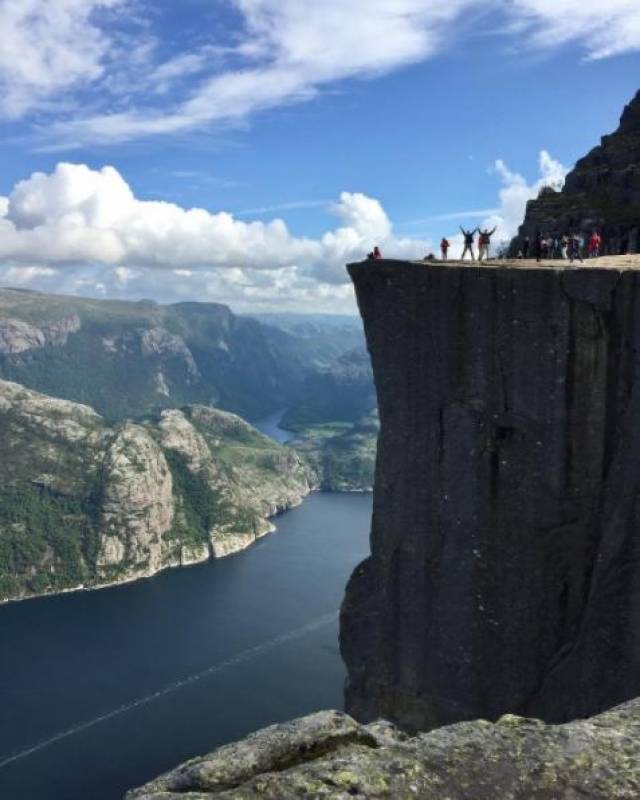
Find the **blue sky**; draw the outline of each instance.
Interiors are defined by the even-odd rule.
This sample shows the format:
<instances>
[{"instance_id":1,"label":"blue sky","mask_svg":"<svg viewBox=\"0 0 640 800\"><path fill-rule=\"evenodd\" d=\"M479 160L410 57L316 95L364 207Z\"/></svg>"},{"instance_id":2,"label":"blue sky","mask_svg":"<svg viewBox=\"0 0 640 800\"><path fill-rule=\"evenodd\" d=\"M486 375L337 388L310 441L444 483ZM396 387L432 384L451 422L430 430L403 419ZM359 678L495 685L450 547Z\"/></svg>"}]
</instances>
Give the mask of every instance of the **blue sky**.
<instances>
[{"instance_id":1,"label":"blue sky","mask_svg":"<svg viewBox=\"0 0 640 800\"><path fill-rule=\"evenodd\" d=\"M502 240L514 234L526 201L545 182L561 182L564 171L616 126L623 107L639 89L640 11L636 0L610 0L605 11L593 0L382 0L184 0L180 2L127 0L0 0L0 109L3 146L0 152L0 277L1 283L100 296L219 300L239 309L354 310L353 297L342 266L379 242L388 255L423 256L443 234L452 237L459 224L497 223Z\"/></svg>"}]
</instances>

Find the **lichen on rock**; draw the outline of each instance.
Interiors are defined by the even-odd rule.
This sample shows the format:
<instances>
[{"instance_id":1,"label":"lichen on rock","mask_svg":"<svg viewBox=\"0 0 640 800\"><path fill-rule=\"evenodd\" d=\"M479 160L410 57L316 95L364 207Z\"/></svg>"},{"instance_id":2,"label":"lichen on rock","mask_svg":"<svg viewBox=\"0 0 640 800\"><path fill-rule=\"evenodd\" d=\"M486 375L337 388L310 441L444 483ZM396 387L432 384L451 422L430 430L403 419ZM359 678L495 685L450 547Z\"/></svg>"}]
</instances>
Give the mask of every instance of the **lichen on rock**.
<instances>
[{"instance_id":1,"label":"lichen on rock","mask_svg":"<svg viewBox=\"0 0 640 800\"><path fill-rule=\"evenodd\" d=\"M270 727L185 764L125 796L127 800L277 800L334 800L386 798L390 800L575 800L636 800L640 794L640 701L636 700L592 719L557 726L510 715L492 723L482 720L460 723L410 738L388 723L378 722L362 725L338 711L326 711Z\"/></svg>"}]
</instances>

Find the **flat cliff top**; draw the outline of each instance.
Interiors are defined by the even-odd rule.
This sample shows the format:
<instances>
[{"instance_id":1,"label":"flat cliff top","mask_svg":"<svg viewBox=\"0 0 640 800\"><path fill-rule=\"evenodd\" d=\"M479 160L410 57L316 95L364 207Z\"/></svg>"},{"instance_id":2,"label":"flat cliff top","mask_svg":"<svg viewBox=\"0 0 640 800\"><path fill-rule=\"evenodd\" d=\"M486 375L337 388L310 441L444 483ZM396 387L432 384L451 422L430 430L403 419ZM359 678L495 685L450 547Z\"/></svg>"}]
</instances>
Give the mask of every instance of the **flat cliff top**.
<instances>
[{"instance_id":1,"label":"flat cliff top","mask_svg":"<svg viewBox=\"0 0 640 800\"><path fill-rule=\"evenodd\" d=\"M438 260L417 260L385 259L374 261L367 260L350 264L347 268L368 269L375 269L392 266L396 268L418 265L428 267L438 266L445 268L495 269L541 270L572 271L579 269L604 269L621 271L640 270L640 254L633 255L605 256L597 258L586 259L582 262L578 261L571 262L560 260L543 260L539 262L534 259L497 259L485 261L455 260L442 261Z\"/></svg>"}]
</instances>

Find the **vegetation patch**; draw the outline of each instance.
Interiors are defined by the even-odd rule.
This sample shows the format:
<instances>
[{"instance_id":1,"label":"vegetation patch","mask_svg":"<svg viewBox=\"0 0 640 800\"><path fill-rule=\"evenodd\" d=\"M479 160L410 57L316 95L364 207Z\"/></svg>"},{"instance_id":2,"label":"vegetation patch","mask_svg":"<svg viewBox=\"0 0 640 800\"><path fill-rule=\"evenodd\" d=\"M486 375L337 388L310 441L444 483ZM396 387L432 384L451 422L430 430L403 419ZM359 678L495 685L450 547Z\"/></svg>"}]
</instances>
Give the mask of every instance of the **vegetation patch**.
<instances>
[{"instance_id":1,"label":"vegetation patch","mask_svg":"<svg viewBox=\"0 0 640 800\"><path fill-rule=\"evenodd\" d=\"M99 542L96 523L99 507L94 493L85 499L63 496L44 487L28 485L19 487L0 487L0 597L4 598L12 596L58 590L90 581L94 576Z\"/></svg>"}]
</instances>

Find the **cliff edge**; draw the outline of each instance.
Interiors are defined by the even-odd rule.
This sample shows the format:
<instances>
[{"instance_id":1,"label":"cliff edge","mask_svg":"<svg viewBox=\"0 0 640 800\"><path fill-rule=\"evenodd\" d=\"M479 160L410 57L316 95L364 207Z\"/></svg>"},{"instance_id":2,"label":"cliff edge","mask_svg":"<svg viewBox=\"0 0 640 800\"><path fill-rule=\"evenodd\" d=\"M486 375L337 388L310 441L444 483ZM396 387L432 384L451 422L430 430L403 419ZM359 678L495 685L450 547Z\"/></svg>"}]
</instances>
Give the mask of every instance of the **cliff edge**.
<instances>
[{"instance_id":1,"label":"cliff edge","mask_svg":"<svg viewBox=\"0 0 640 800\"><path fill-rule=\"evenodd\" d=\"M559 722L591 716L640 693L640 416L640 276L638 268L499 265L468 266L383 261L350 265L373 364L381 424L376 475L370 557L356 569L349 583L341 614L341 649L348 668L347 711L363 722L382 717L419 731L478 717L496 719L508 712Z\"/></svg>"}]
</instances>

